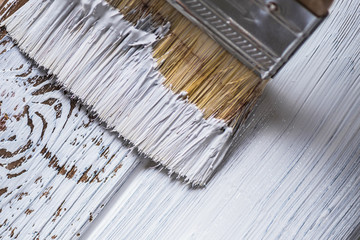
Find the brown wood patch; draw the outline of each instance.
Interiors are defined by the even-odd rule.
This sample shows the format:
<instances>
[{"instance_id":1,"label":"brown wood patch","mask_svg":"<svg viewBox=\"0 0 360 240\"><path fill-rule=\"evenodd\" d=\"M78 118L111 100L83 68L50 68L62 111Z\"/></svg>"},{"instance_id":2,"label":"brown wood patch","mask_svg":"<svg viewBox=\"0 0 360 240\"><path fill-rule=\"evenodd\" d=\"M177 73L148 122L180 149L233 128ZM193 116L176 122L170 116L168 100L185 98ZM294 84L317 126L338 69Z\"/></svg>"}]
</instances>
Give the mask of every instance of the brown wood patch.
<instances>
[{"instance_id":1,"label":"brown wood patch","mask_svg":"<svg viewBox=\"0 0 360 240\"><path fill-rule=\"evenodd\" d=\"M125 147L117 135L107 132L95 118L75 100L70 98L54 84L54 78L37 69L34 64L23 56L6 35L2 28L0 43L0 186L0 236L7 238L21 239L70 238L81 232L89 221L89 214L93 220L99 211L101 205L105 204L115 189L119 187L131 169L137 165L136 157L130 154L130 149Z\"/></svg>"}]
</instances>

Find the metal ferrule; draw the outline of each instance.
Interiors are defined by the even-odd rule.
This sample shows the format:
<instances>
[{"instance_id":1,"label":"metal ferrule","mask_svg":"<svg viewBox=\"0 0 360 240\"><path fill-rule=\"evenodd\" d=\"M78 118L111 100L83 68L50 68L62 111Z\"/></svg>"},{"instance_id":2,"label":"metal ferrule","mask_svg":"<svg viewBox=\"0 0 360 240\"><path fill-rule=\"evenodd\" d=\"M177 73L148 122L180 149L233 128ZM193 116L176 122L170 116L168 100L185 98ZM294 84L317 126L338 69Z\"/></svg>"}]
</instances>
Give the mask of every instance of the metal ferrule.
<instances>
[{"instance_id":1,"label":"metal ferrule","mask_svg":"<svg viewBox=\"0 0 360 240\"><path fill-rule=\"evenodd\" d=\"M264 79L268 79L274 75L303 41L314 29L321 22L322 18L317 17L295 0L168 0L172 5L192 21L207 32L213 38L229 51L235 57L252 69Z\"/></svg>"}]
</instances>

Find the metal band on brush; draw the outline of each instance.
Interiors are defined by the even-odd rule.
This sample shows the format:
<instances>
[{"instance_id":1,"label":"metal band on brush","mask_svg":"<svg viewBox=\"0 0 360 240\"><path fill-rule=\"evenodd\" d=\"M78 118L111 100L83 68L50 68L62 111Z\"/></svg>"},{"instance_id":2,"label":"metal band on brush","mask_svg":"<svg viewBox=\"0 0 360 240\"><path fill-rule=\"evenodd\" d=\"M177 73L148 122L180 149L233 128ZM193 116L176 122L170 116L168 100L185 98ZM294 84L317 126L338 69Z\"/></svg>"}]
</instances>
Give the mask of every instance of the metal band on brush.
<instances>
[{"instance_id":1,"label":"metal band on brush","mask_svg":"<svg viewBox=\"0 0 360 240\"><path fill-rule=\"evenodd\" d=\"M256 72L264 79L272 77L287 60L290 56L302 42L320 22L322 18L317 17L295 0L168 0L172 5L187 17L206 31L233 55Z\"/></svg>"}]
</instances>

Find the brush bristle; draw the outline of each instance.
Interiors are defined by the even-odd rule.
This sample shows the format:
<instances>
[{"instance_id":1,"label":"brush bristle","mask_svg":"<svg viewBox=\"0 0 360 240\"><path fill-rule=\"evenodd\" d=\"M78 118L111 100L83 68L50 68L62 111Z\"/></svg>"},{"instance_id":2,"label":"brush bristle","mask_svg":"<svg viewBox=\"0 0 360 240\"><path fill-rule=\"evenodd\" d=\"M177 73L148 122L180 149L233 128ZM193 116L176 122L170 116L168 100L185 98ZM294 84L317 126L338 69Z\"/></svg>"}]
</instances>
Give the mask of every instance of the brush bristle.
<instances>
[{"instance_id":1,"label":"brush bristle","mask_svg":"<svg viewBox=\"0 0 360 240\"><path fill-rule=\"evenodd\" d=\"M242 122L250 111L258 98L261 94L267 82L263 80L243 64L236 59L223 48L200 29L183 16L169 4L164 0L109 0L109 3L120 10L124 15L126 19L134 23L147 16L151 16L155 25L159 25L170 22L170 32L154 46L154 51L153 56L157 61L159 70L165 77L165 85L176 93L187 92L189 101L194 104L204 112L204 117L207 118L211 116L226 121L228 125L234 127Z\"/></svg>"},{"instance_id":2,"label":"brush bristle","mask_svg":"<svg viewBox=\"0 0 360 240\"><path fill-rule=\"evenodd\" d=\"M221 162L229 147L234 128L244 119L265 85L259 78L163 1L153 1L157 4L136 5L139 1L123 1L119 3L124 16L101 0L59 0L47 1L31 0L2 23L23 52L56 76L59 83L76 95L87 105L96 112L101 120L106 122L107 126L132 142L142 152L195 185L204 185ZM168 13L171 17L165 18Z\"/></svg>"}]
</instances>

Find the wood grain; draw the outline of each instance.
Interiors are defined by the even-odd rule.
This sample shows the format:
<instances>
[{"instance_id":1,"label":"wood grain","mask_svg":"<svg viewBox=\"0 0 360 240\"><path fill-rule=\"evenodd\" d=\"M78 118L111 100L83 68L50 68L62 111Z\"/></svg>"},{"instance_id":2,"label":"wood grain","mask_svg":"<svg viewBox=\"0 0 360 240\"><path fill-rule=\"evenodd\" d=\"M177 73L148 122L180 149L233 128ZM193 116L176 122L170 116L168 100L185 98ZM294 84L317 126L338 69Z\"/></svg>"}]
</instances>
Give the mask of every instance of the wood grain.
<instances>
[{"instance_id":1,"label":"wood grain","mask_svg":"<svg viewBox=\"0 0 360 240\"><path fill-rule=\"evenodd\" d=\"M279 73L269 84L262 99L243 133L239 135L232 152L228 157L228 161L204 190L194 190L158 174L153 169L145 169L139 173L105 210L95 222L97 227L93 227L86 235L87 239L96 239L100 236L104 239L129 239L257 239L358 239L360 235L360 97L360 14L359 0L336 1L329 16Z\"/></svg>"},{"instance_id":2,"label":"wood grain","mask_svg":"<svg viewBox=\"0 0 360 240\"><path fill-rule=\"evenodd\" d=\"M83 229L93 220L112 194L122 183L126 177L137 164L138 160L133 156L131 148L125 146L123 142L115 135L105 130L98 121L73 99L66 96L54 82L53 77L47 75L22 55L2 29L0 33L0 163L0 239L68 239L72 237L79 237Z\"/></svg>"},{"instance_id":3,"label":"wood grain","mask_svg":"<svg viewBox=\"0 0 360 240\"><path fill-rule=\"evenodd\" d=\"M357 0L347 1L337 1L331 14L269 85L258 107L243 133L239 135L227 162L206 189L196 190L172 180L152 169L145 167L132 175L111 202L93 222L83 239L355 239L359 238L360 214L360 69L360 7ZM18 53L10 57L15 52L12 44L2 42L0 48L1 92L1 127L0 148L12 153L16 152L16 158L1 158L0 174L1 236L6 239L15 238L28 239L40 233L40 238L51 237L66 239L71 237L95 216L100 207L114 191L117 182L122 183L128 169L138 160L136 155L125 156L128 150L94 121L86 129L83 125L89 122L85 110L75 107L68 121L65 120L71 105L69 99L65 98L59 89L37 95L30 94L47 85L27 82L28 77L14 76L26 72L31 64ZM107 161L101 155L104 146L109 146L112 153L118 153L100 176L107 181L78 182L92 163L99 161L99 166L105 166ZM40 154L47 141L52 143L48 148L51 153L56 153L60 166L65 164L67 174L63 176L58 170L48 166L51 160ZM77 166L77 170L72 179L65 178L73 166ZM57 111L53 107L62 102L61 118L56 118ZM42 113L47 125L42 140L41 133L45 125L36 112ZM30 154L34 145L35 151L30 159L18 160ZM5 68L11 59L17 59L13 67ZM81 143L76 146L70 144L77 136ZM56 99L52 105L42 103L50 98ZM32 67L32 74L38 75L42 72ZM103 139L99 146L90 139ZM111 179L120 161L123 165ZM8 178L8 174L19 174L24 170L19 176ZM35 182L38 176L42 176L42 183ZM26 150L29 139L34 144ZM82 150L82 143L87 143L87 147ZM93 173L93 166L86 175ZM28 119L32 119L33 131Z\"/></svg>"}]
</instances>

